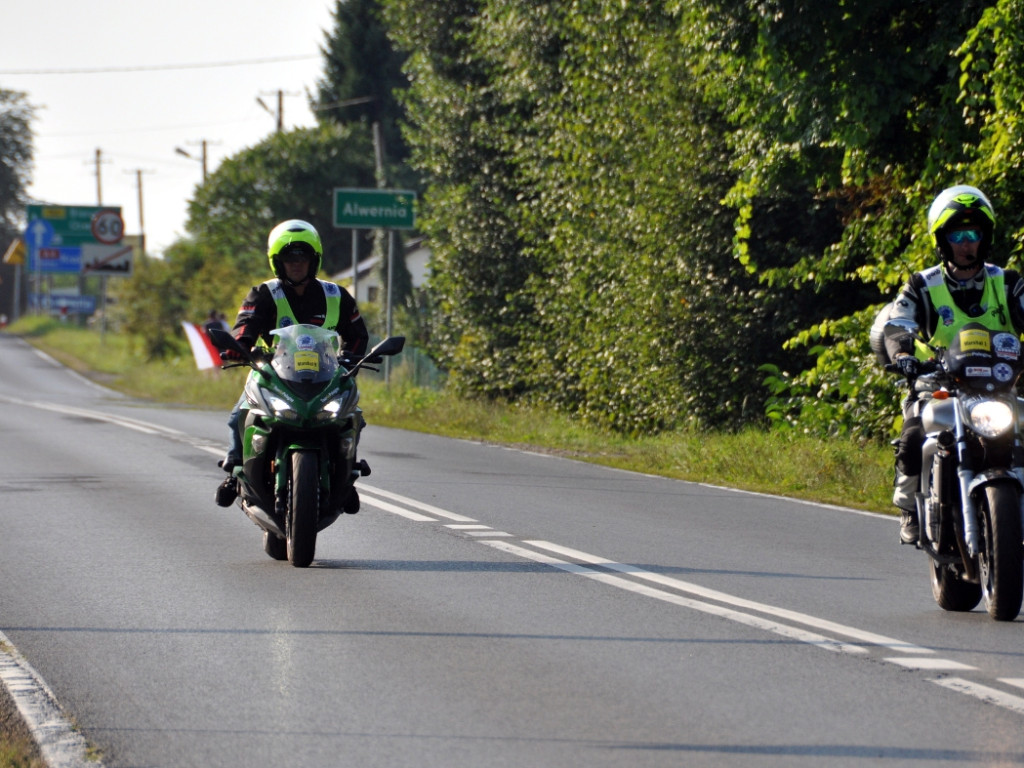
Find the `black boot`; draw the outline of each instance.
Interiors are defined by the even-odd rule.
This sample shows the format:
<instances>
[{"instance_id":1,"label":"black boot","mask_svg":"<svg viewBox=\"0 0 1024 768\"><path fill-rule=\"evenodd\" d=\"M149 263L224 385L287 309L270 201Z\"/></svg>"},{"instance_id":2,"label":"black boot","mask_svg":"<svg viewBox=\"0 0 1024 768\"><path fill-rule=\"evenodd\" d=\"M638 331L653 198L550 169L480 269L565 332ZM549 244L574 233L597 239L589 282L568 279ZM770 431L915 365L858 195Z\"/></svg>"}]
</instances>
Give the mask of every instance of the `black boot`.
<instances>
[{"instance_id":1,"label":"black boot","mask_svg":"<svg viewBox=\"0 0 1024 768\"><path fill-rule=\"evenodd\" d=\"M920 536L920 532L917 511L913 510L901 509L901 521L900 538L901 544L913 545L917 544Z\"/></svg>"},{"instance_id":2,"label":"black boot","mask_svg":"<svg viewBox=\"0 0 1024 768\"><path fill-rule=\"evenodd\" d=\"M356 514L360 509L360 501L358 493L353 486L346 497L342 506L345 513L350 514Z\"/></svg>"},{"instance_id":3,"label":"black boot","mask_svg":"<svg viewBox=\"0 0 1024 768\"><path fill-rule=\"evenodd\" d=\"M215 493L215 502L222 507L228 507L234 502L238 495L238 485L233 473L234 468L239 462L234 457L229 455L218 462L218 466L228 473L228 477L219 485Z\"/></svg>"}]
</instances>

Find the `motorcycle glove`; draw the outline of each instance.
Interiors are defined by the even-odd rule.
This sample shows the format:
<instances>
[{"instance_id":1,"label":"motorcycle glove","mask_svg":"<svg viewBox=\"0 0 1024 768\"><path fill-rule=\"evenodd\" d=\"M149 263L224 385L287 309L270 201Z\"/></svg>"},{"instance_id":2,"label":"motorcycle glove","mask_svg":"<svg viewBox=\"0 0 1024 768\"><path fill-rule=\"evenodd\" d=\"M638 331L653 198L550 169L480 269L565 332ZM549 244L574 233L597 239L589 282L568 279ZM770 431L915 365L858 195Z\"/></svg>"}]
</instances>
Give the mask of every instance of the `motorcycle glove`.
<instances>
[{"instance_id":1,"label":"motorcycle glove","mask_svg":"<svg viewBox=\"0 0 1024 768\"><path fill-rule=\"evenodd\" d=\"M239 351L233 350L220 350L219 354L222 361L227 362L240 362L244 361L244 357Z\"/></svg>"},{"instance_id":2,"label":"motorcycle glove","mask_svg":"<svg viewBox=\"0 0 1024 768\"><path fill-rule=\"evenodd\" d=\"M921 365L919 360L912 355L900 355L893 360L894 365L905 378L910 379L917 378L921 371Z\"/></svg>"}]
</instances>

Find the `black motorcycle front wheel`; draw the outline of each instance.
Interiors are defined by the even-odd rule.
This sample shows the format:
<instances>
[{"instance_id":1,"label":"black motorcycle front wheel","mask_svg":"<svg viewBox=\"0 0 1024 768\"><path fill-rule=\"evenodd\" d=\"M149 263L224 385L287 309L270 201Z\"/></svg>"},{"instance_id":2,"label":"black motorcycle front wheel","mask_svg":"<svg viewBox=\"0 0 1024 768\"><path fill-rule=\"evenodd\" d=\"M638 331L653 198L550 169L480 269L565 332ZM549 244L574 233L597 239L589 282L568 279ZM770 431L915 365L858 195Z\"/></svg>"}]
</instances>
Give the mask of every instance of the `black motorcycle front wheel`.
<instances>
[{"instance_id":1,"label":"black motorcycle front wheel","mask_svg":"<svg viewBox=\"0 0 1024 768\"><path fill-rule=\"evenodd\" d=\"M1001 621L1013 621L1020 612L1024 590L1024 564L1022 558L1022 532L1019 491L1014 484L1004 482L987 486L981 500L983 508L979 510L979 522L982 527L983 550L978 557L981 585L985 606L991 618Z\"/></svg>"},{"instance_id":2,"label":"black motorcycle front wheel","mask_svg":"<svg viewBox=\"0 0 1024 768\"><path fill-rule=\"evenodd\" d=\"M296 567L308 567L314 558L317 532L317 526L319 491L319 461L317 453L312 451L296 451L291 454L291 464L289 498L287 517L286 543L288 560Z\"/></svg>"}]
</instances>

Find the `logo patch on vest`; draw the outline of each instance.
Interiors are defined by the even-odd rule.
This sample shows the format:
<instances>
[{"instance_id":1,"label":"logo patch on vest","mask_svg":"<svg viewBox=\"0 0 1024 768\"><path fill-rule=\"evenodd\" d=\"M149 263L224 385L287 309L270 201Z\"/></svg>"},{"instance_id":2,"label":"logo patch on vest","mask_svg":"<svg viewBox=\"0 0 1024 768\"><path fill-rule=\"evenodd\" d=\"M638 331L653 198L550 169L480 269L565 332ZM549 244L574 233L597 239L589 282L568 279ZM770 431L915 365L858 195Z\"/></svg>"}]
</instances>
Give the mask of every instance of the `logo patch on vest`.
<instances>
[{"instance_id":1,"label":"logo patch on vest","mask_svg":"<svg viewBox=\"0 0 1024 768\"><path fill-rule=\"evenodd\" d=\"M288 316L284 316L279 319L279 328L285 328L291 326L294 322L293 318Z\"/></svg>"},{"instance_id":2,"label":"logo patch on vest","mask_svg":"<svg viewBox=\"0 0 1024 768\"><path fill-rule=\"evenodd\" d=\"M943 305L936 308L936 310L944 325L949 326L954 323L954 313L951 307Z\"/></svg>"}]
</instances>

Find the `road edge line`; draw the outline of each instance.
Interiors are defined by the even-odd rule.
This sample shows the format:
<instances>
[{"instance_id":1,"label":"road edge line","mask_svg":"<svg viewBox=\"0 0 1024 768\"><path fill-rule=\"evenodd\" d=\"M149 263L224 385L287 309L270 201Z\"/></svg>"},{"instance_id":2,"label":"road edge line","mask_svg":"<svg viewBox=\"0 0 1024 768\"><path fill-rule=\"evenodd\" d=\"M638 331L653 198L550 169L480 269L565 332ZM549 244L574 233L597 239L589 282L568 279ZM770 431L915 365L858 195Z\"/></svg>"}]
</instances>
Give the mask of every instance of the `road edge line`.
<instances>
[{"instance_id":1,"label":"road edge line","mask_svg":"<svg viewBox=\"0 0 1024 768\"><path fill-rule=\"evenodd\" d=\"M27 728L40 751L42 758L49 768L103 768L102 761L88 757L88 746L86 741L64 714L50 688L4 633L0 631L0 681L15 704Z\"/></svg>"}]
</instances>

